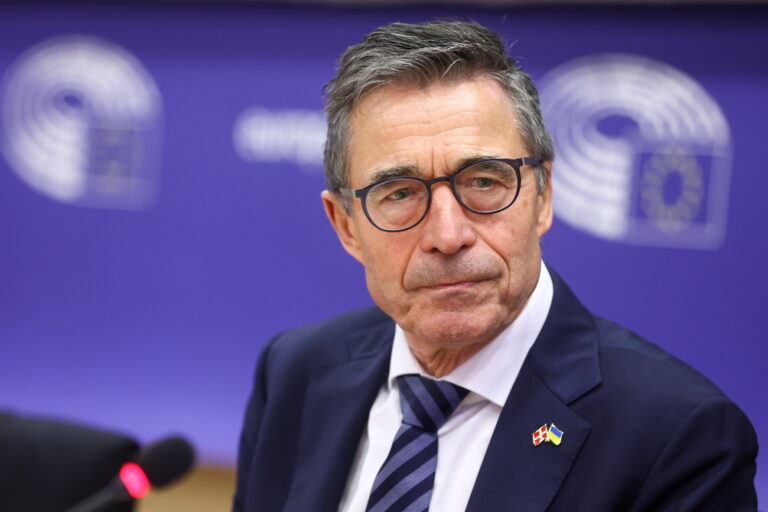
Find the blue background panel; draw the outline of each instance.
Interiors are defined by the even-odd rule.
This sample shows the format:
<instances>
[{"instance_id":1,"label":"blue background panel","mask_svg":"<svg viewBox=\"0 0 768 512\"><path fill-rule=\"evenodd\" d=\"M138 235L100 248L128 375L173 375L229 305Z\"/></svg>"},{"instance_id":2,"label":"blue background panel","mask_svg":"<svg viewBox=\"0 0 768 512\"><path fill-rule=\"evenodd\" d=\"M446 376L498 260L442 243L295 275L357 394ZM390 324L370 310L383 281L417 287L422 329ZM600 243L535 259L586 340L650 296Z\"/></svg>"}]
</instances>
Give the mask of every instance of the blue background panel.
<instances>
[{"instance_id":1,"label":"blue background panel","mask_svg":"<svg viewBox=\"0 0 768 512\"><path fill-rule=\"evenodd\" d=\"M563 63L588 55L618 52L639 55L671 65L700 84L721 108L731 129L732 163L723 242L711 249L674 248L598 238L557 219L543 243L543 255L593 311L630 327L705 373L747 412L762 439L768 431L765 331L761 324L768 298L765 262L768 177L761 171L768 158L768 68L762 55L768 44L766 8L469 8L355 9L185 4L0 6L0 72L7 78L25 51L55 36L85 35L111 42L134 56L156 84L161 106L154 130L157 193L144 209L91 208L55 200L31 188L5 158L0 166L0 408L62 417L126 431L146 441L174 432L185 433L199 446L204 462L230 464L234 461L241 418L256 358L267 340L282 330L323 319L347 309L370 304L361 267L342 250L324 216L319 197L323 183L320 165L286 160L243 160L232 141L237 121L249 108L318 112L322 107L321 86L332 76L337 55L375 27L393 21L419 21L448 16L473 18L499 31L512 45L511 51L536 81ZM768 456L761 454L757 481L763 507L768 501Z\"/></svg>"}]
</instances>

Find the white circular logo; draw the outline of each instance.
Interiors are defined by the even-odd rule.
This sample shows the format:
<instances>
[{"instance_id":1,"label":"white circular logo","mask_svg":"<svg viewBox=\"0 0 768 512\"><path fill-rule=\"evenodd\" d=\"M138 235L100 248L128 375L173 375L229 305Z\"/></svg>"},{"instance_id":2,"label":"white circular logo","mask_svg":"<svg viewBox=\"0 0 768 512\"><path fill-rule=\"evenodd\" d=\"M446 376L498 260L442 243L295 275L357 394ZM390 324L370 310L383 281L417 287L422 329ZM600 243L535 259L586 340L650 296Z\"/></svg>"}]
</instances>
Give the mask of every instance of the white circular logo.
<instances>
[{"instance_id":1,"label":"white circular logo","mask_svg":"<svg viewBox=\"0 0 768 512\"><path fill-rule=\"evenodd\" d=\"M669 65L640 56L617 54L584 57L558 66L543 77L540 86L544 116L552 130L557 155L553 175L555 214L573 226L597 237L636 244L716 249L722 242L725 232L730 181L732 147L728 123L716 102L696 81Z\"/></svg>"},{"instance_id":2,"label":"white circular logo","mask_svg":"<svg viewBox=\"0 0 768 512\"><path fill-rule=\"evenodd\" d=\"M142 208L152 198L157 180L161 103L156 84L136 58L112 43L86 36L70 36L48 40L35 46L22 55L4 76L0 98L2 113L2 138L0 148L7 162L23 181L42 194L62 202L110 208Z\"/></svg>"}]
</instances>

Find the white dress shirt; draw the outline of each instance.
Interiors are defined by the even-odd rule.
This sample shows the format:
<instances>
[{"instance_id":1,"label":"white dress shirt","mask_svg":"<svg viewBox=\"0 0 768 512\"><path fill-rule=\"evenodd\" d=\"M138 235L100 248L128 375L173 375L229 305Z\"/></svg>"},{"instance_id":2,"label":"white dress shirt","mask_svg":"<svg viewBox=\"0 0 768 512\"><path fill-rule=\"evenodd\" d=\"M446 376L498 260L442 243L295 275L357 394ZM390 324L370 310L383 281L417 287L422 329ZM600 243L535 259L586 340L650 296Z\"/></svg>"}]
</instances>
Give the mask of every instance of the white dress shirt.
<instances>
[{"instance_id":1,"label":"white dress shirt","mask_svg":"<svg viewBox=\"0 0 768 512\"><path fill-rule=\"evenodd\" d=\"M430 510L442 512L464 511L466 507L483 459L502 409L528 352L540 332L551 306L553 287L551 278L543 262L538 282L525 307L516 320L494 340L442 379L470 390L468 395L438 432L438 458ZM405 374L426 374L409 349L404 331L396 325L388 379L379 392L370 412L367 427L359 444L340 506L339 512L364 512L376 476L385 460L402 421L399 393L396 378Z\"/></svg>"}]
</instances>

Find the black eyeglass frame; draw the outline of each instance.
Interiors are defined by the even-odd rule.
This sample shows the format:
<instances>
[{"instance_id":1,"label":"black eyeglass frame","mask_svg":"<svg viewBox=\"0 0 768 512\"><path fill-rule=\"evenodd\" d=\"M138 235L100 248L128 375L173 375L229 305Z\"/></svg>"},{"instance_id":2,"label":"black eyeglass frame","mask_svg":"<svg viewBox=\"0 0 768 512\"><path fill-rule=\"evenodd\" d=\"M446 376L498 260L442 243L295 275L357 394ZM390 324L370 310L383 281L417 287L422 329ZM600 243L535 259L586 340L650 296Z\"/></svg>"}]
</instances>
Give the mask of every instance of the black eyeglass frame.
<instances>
[{"instance_id":1,"label":"black eyeglass frame","mask_svg":"<svg viewBox=\"0 0 768 512\"><path fill-rule=\"evenodd\" d=\"M524 165L537 165L541 163L541 159L534 157L522 157L515 159L506 159L498 158L478 160L467 164L448 176L443 176L427 180L412 176L391 177L371 184L360 189L339 188L337 192L344 198L351 199L356 197L361 200L364 213L371 224L378 229L387 232L401 232L411 229L420 223L426 216L431 206L432 194L432 185L441 182L449 182L452 193L459 204L467 210L477 214L486 215L497 213L505 210L515 203L521 189L521 173L520 168ZM503 207L492 211L480 211L472 209L463 202L456 189L456 177L466 169L487 162L502 162L513 167L517 176L517 189L511 201ZM366 198L371 189L382 184L400 180L410 180L422 183L427 190L427 203L423 214L418 220L408 227L396 229L385 229L375 223L368 211Z\"/></svg>"}]
</instances>

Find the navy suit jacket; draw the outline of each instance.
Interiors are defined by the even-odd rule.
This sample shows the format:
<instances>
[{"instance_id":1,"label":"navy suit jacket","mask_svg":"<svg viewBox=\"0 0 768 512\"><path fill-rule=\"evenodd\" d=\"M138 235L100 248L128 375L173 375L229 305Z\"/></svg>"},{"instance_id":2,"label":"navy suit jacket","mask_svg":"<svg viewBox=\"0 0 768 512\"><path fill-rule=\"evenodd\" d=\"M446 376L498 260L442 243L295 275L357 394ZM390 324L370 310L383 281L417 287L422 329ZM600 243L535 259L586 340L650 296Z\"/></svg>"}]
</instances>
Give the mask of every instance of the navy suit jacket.
<instances>
[{"instance_id":1,"label":"navy suit jacket","mask_svg":"<svg viewBox=\"0 0 768 512\"><path fill-rule=\"evenodd\" d=\"M587 311L558 276L553 273L554 299L543 329L529 353L501 413L466 509L472 512L679 511L754 512L757 508L754 481L757 440L752 426L740 409L709 381L688 366L638 336ZM272 340L261 355L256 372L253 392L247 407L241 439L234 511L331 512L337 510L372 403L386 378L394 331L393 321L376 308L348 313L322 324L289 331ZM564 433L561 444L532 444L532 432L545 423L555 423Z\"/></svg>"}]
</instances>

